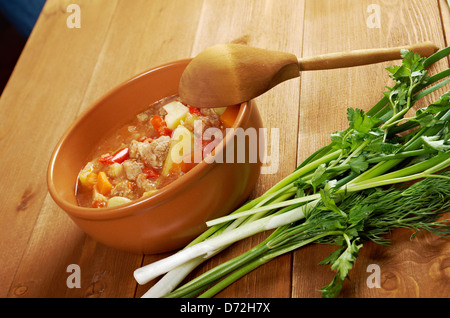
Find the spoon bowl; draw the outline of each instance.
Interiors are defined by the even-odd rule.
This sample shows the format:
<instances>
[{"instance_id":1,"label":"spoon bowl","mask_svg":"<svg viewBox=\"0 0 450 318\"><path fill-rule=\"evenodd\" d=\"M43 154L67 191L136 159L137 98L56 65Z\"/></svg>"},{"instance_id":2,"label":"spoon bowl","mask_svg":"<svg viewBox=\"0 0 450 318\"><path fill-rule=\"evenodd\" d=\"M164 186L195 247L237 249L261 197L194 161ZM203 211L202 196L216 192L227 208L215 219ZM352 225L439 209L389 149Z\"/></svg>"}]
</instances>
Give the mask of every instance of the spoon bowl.
<instances>
[{"instance_id":1,"label":"spoon bowl","mask_svg":"<svg viewBox=\"0 0 450 318\"><path fill-rule=\"evenodd\" d=\"M414 45L392 48L357 50L345 52L327 54L299 59L294 54L257 48L239 44L221 44L210 47L198 54L188 65L181 77L179 87L179 94L181 99L188 104L198 107L222 107L239 104L259 96L282 82L299 76L301 71L307 71L349 67L370 64L391 60L401 59L401 49L409 49L423 56L430 56L439 49L434 43L428 41Z\"/></svg>"}]
</instances>

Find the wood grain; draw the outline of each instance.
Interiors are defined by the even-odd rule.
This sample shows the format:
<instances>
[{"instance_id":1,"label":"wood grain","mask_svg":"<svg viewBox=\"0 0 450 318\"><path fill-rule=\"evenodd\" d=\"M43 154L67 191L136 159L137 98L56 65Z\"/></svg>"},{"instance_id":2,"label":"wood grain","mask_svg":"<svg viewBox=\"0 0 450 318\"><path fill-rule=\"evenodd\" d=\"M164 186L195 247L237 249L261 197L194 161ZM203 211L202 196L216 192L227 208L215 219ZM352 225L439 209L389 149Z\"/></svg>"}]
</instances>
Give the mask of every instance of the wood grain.
<instances>
[{"instance_id":1,"label":"wood grain","mask_svg":"<svg viewBox=\"0 0 450 318\"><path fill-rule=\"evenodd\" d=\"M280 50L298 55L301 51L301 36L303 13L303 1L261 1L258 6L252 0L240 1L232 1L230 6L221 6L222 1L205 1L202 11L191 56L195 56L204 49L215 44L234 42L274 50ZM262 175L254 191L254 196L262 193L282 176L286 175L294 169L296 160L295 141L291 139L297 133L297 123L291 121L292 115L298 113L299 83L299 79L284 83L256 99L256 103L263 119L265 128L279 128L280 142L280 151L283 155L283 163L275 174ZM290 277L290 257L287 256L252 272L222 293L218 297L276 297L289 297L290 287L284 280L279 280L269 274L276 270L283 277ZM192 274L197 275L225 260L238 255L260 242L267 234L262 234L245 241L236 243L233 248L222 253L220 259L213 259ZM269 283L270 288L254 288L255 284L259 285L262 281L261 277L267 277L263 281ZM283 18L290 14L289 21Z\"/></svg>"},{"instance_id":2,"label":"wood grain","mask_svg":"<svg viewBox=\"0 0 450 318\"><path fill-rule=\"evenodd\" d=\"M88 28L75 30L66 28L66 8L68 4L64 2L49 1L45 6L36 27L28 41L15 69L2 95L0 102L0 114L3 119L0 128L0 142L4 153L11 154L10 158L2 155L1 164L4 170L0 187L1 216L0 245L2 252L0 284L0 295L4 296L14 294L15 286L26 286L29 282L40 281L36 278L14 278L19 267L31 268L35 260L31 263L24 262L24 257L31 235L37 231L52 231L47 226L39 227L37 221L47 195L46 184L46 168L53 148L63 132L75 118L83 92L87 89L89 80L96 62L97 55L103 44L102 38L106 32L110 22L108 14L114 10L115 1L80 2L81 7L86 8L83 18L86 24L91 24L95 32L90 33ZM99 9L105 14L104 19L97 19ZM46 289L51 293L50 285L45 285Z\"/></svg>"},{"instance_id":3,"label":"wood grain","mask_svg":"<svg viewBox=\"0 0 450 318\"><path fill-rule=\"evenodd\" d=\"M132 275L136 268L169 255L136 255L115 250L97 243L78 229L49 196L46 186L46 170L51 153L60 137L77 116L99 98L124 80L155 66L175 60L194 56L204 49L215 44L235 42L272 50L282 51L305 57L347 50L397 46L430 40L443 47L448 44L450 32L450 12L446 0L366 0L362 1L340 0L260 0L151 0L78 0L81 10L81 29L69 29L66 24L68 0L48 0L0 100L0 139L2 172L0 186L0 297L71 297L141 297L154 282L141 286L137 285ZM346 108L350 106L367 109L377 101L389 81L384 68L392 63L387 62L368 66L324 71L303 72L299 78L282 83L255 100L269 134L279 132L279 142L268 140L269 155L278 148L280 164L273 173L262 175L251 197L260 195L289 173L313 151L329 142L329 133L347 127ZM409 241L410 231L395 231L392 238L395 246L388 248L366 243L341 297L450 297L450 243L422 232L414 241ZM220 293L218 298L233 297L321 297L316 290L329 282L334 275L328 268L316 264L335 249L331 246L316 245L307 247L274 260L252 272ZM237 243L217 257L204 263L192 273L193 277L259 243L269 233L263 233ZM377 263L381 269L381 288L367 288L367 267ZM66 282L69 275L66 267L75 263L81 267L81 288L68 288ZM380 29L367 27L368 6L372 4L380 5L381 21ZM450 63L446 59L439 62L431 71L447 69ZM444 90L440 90L426 99L430 101Z\"/></svg>"},{"instance_id":4,"label":"wood grain","mask_svg":"<svg viewBox=\"0 0 450 318\"><path fill-rule=\"evenodd\" d=\"M305 10L305 24L303 46L303 56L356 49L378 47L390 47L429 40L444 48L445 42L440 31L439 7L435 1L362 1L324 1L308 1ZM302 77L302 88L300 102L299 159L304 158L320 147L329 143L329 133L347 128L346 109L352 107L367 110L381 98L385 86L390 84L385 67L396 62L386 62L378 64L344 69L315 72L303 72ZM317 266L318 263L335 249L318 245L294 252L293 274L293 297L320 297L319 289L329 283L333 277L333 273L325 266ZM370 263L370 254L380 249L372 244L366 244L350 281L343 293L347 297L372 297L395 296L394 291L383 294L384 287L373 290L365 287L365 278L369 275L364 271ZM381 28L368 28L366 22L368 15L366 8L371 4L379 4L381 14ZM391 253L390 259L401 264L411 261L406 253ZM402 289L396 295L412 296L408 288L399 281L394 290ZM437 64L434 71L443 70L449 66L445 61ZM388 266L379 264L383 273L394 270ZM404 236L393 242L404 246ZM428 99L428 102L437 97L442 90ZM394 271L399 272L403 268L400 264ZM417 264L418 274L423 267ZM316 107L307 107L313 103Z\"/></svg>"}]
</instances>

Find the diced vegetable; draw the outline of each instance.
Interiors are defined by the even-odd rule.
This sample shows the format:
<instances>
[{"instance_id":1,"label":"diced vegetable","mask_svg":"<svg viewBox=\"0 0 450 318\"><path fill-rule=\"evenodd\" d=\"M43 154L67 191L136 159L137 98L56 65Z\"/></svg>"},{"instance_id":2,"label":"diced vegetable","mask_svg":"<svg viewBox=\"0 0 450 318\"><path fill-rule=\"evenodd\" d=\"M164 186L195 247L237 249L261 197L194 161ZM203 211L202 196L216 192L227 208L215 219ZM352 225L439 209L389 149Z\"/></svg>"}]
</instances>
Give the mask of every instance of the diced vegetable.
<instances>
[{"instance_id":1,"label":"diced vegetable","mask_svg":"<svg viewBox=\"0 0 450 318\"><path fill-rule=\"evenodd\" d=\"M93 192L92 208L98 208L105 207L107 202L107 198L103 195L94 187Z\"/></svg>"},{"instance_id":2,"label":"diced vegetable","mask_svg":"<svg viewBox=\"0 0 450 318\"><path fill-rule=\"evenodd\" d=\"M156 178L159 177L160 174L156 171L153 169L149 167L144 167L142 170L143 173L145 173L146 177L152 179L152 178Z\"/></svg>"},{"instance_id":3,"label":"diced vegetable","mask_svg":"<svg viewBox=\"0 0 450 318\"><path fill-rule=\"evenodd\" d=\"M92 203L92 207L95 208L101 208L106 206L107 202L105 200L99 199L101 200L94 200Z\"/></svg>"},{"instance_id":4,"label":"diced vegetable","mask_svg":"<svg viewBox=\"0 0 450 318\"><path fill-rule=\"evenodd\" d=\"M109 177L114 178L121 176L124 171L122 164L118 163L114 163L109 166L108 172L107 172Z\"/></svg>"},{"instance_id":5,"label":"diced vegetable","mask_svg":"<svg viewBox=\"0 0 450 318\"><path fill-rule=\"evenodd\" d=\"M199 116L202 116L202 114L198 108L192 106L188 106L189 112L191 114Z\"/></svg>"},{"instance_id":6,"label":"diced vegetable","mask_svg":"<svg viewBox=\"0 0 450 318\"><path fill-rule=\"evenodd\" d=\"M172 171L180 173L180 172L185 173L186 173L196 166L198 164L194 162L185 162L183 161L179 163L173 163Z\"/></svg>"},{"instance_id":7,"label":"diced vegetable","mask_svg":"<svg viewBox=\"0 0 450 318\"><path fill-rule=\"evenodd\" d=\"M186 141L189 141L190 144L191 138L193 139L193 133L183 126L178 126L174 131L172 137L172 141L177 142L183 140L179 138L186 138Z\"/></svg>"},{"instance_id":8,"label":"diced vegetable","mask_svg":"<svg viewBox=\"0 0 450 318\"><path fill-rule=\"evenodd\" d=\"M169 103L163 107L167 112L167 113L164 118L165 121L169 129L174 130L186 116L189 111L189 108L185 106L181 103L177 101L176 101Z\"/></svg>"},{"instance_id":9,"label":"diced vegetable","mask_svg":"<svg viewBox=\"0 0 450 318\"><path fill-rule=\"evenodd\" d=\"M228 107L221 107L217 108L213 108L213 109L217 115L221 116L224 113L227 108Z\"/></svg>"},{"instance_id":10,"label":"diced vegetable","mask_svg":"<svg viewBox=\"0 0 450 318\"><path fill-rule=\"evenodd\" d=\"M88 182L88 177L94 170L94 166L92 162L88 162L85 167L81 170L78 177L81 184L88 187L93 185L93 184ZM96 181L97 180L95 180L94 185Z\"/></svg>"},{"instance_id":11,"label":"diced vegetable","mask_svg":"<svg viewBox=\"0 0 450 318\"><path fill-rule=\"evenodd\" d=\"M125 204L131 202L131 200L125 197L117 196L115 196L109 199L108 200L106 204L107 207L113 207Z\"/></svg>"},{"instance_id":12,"label":"diced vegetable","mask_svg":"<svg viewBox=\"0 0 450 318\"><path fill-rule=\"evenodd\" d=\"M172 165L171 172L178 173L186 173L196 166L197 164L194 159L194 152L187 156L189 157L188 160L184 160L184 158L181 162L177 163L173 162Z\"/></svg>"},{"instance_id":13,"label":"diced vegetable","mask_svg":"<svg viewBox=\"0 0 450 318\"><path fill-rule=\"evenodd\" d=\"M167 124L164 119L160 116L154 115L151 120L151 123L155 130L158 132L159 136L170 136L172 132L172 130L171 129L167 127Z\"/></svg>"},{"instance_id":14,"label":"diced vegetable","mask_svg":"<svg viewBox=\"0 0 450 318\"><path fill-rule=\"evenodd\" d=\"M236 105L232 106L226 107L226 110L220 115L220 119L224 125L225 126L230 128L231 127L232 127L236 119L240 109L240 105Z\"/></svg>"},{"instance_id":15,"label":"diced vegetable","mask_svg":"<svg viewBox=\"0 0 450 318\"><path fill-rule=\"evenodd\" d=\"M194 151L194 137L193 133L183 126L179 126L174 130L170 144L169 151L161 174L164 176L168 176L172 170L172 166L174 162L179 163L182 159Z\"/></svg>"},{"instance_id":16,"label":"diced vegetable","mask_svg":"<svg viewBox=\"0 0 450 318\"><path fill-rule=\"evenodd\" d=\"M112 189L112 185L109 181L107 176L105 172L101 171L102 172L99 172L97 180L97 190L98 190L100 194L105 195L109 194L109 193Z\"/></svg>"},{"instance_id":17,"label":"diced vegetable","mask_svg":"<svg viewBox=\"0 0 450 318\"><path fill-rule=\"evenodd\" d=\"M98 176L97 173L93 172L92 172L88 174L83 185L84 186L90 189L92 189L97 183Z\"/></svg>"},{"instance_id":18,"label":"diced vegetable","mask_svg":"<svg viewBox=\"0 0 450 318\"><path fill-rule=\"evenodd\" d=\"M115 163L121 163L127 159L129 158L129 149L127 148L122 148L112 155L106 156L103 157L99 159L100 162L104 164L108 164L109 165Z\"/></svg>"},{"instance_id":19,"label":"diced vegetable","mask_svg":"<svg viewBox=\"0 0 450 318\"><path fill-rule=\"evenodd\" d=\"M195 125L195 121L199 119L197 115L190 113L188 113L183 121L184 121L184 124L188 126L192 130L194 129Z\"/></svg>"}]
</instances>

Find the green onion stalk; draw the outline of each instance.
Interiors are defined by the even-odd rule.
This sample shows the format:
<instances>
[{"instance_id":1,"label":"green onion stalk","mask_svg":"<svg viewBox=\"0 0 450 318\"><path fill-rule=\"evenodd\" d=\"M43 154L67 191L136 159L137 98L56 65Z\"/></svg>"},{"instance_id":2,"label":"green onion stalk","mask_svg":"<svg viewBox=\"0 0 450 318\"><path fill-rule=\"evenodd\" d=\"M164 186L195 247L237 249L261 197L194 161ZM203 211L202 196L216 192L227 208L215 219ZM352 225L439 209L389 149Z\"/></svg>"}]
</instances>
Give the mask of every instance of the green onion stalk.
<instances>
[{"instance_id":1,"label":"green onion stalk","mask_svg":"<svg viewBox=\"0 0 450 318\"><path fill-rule=\"evenodd\" d=\"M347 129L331 134L331 142L313 153L290 174L277 183L262 195L249 201L227 216L208 221L208 229L184 248L170 256L135 270L134 277L139 284L145 284L159 276L164 275L143 297L212 297L247 273L277 257L311 243L326 243L338 246L337 250L320 263L329 264L336 274L332 282L321 289L323 297L337 297L365 241L387 244L386 234L395 228L405 227L418 231L425 230L441 236L449 236L448 220L438 220L448 210L450 189L450 174L446 170L450 165L450 91L446 92L431 104L417 109L414 114L408 117L417 102L450 82L450 68L430 76L428 69L435 63L450 54L450 46L426 58L407 50L402 50L402 64L386 68L395 85L387 88L379 102L366 112L360 109L348 108L347 113L349 124ZM183 284L189 273L204 261L216 255L238 241L264 231L271 231L265 240L248 251Z\"/></svg>"}]
</instances>

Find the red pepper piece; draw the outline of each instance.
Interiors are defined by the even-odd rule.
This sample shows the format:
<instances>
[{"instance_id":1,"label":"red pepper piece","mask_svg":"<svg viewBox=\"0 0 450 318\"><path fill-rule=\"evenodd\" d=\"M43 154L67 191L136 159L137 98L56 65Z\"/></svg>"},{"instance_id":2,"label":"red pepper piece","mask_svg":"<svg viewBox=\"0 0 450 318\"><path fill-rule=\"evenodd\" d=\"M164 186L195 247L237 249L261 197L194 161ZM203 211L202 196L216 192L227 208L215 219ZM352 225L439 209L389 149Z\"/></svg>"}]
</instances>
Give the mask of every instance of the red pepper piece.
<instances>
[{"instance_id":1,"label":"red pepper piece","mask_svg":"<svg viewBox=\"0 0 450 318\"><path fill-rule=\"evenodd\" d=\"M151 120L151 123L160 136L170 136L172 132L172 130L168 128L166 123L162 117L160 116L154 115Z\"/></svg>"},{"instance_id":2,"label":"red pepper piece","mask_svg":"<svg viewBox=\"0 0 450 318\"><path fill-rule=\"evenodd\" d=\"M108 164L108 165L113 163L112 160L113 156L111 155L107 156L106 156L99 158L99 162L103 163L104 164Z\"/></svg>"},{"instance_id":3,"label":"red pepper piece","mask_svg":"<svg viewBox=\"0 0 450 318\"><path fill-rule=\"evenodd\" d=\"M142 171L144 173L145 173L147 178L151 178L150 179L159 177L159 173L157 172L153 169L149 167L144 167Z\"/></svg>"},{"instance_id":4,"label":"red pepper piece","mask_svg":"<svg viewBox=\"0 0 450 318\"><path fill-rule=\"evenodd\" d=\"M127 148L122 148L114 154L100 158L99 161L104 164L122 163L124 161L129 158L129 149Z\"/></svg>"},{"instance_id":5,"label":"red pepper piece","mask_svg":"<svg viewBox=\"0 0 450 318\"><path fill-rule=\"evenodd\" d=\"M191 114L199 116L202 116L202 114L198 108L192 106L188 106L188 109Z\"/></svg>"},{"instance_id":6,"label":"red pepper piece","mask_svg":"<svg viewBox=\"0 0 450 318\"><path fill-rule=\"evenodd\" d=\"M172 132L172 130L166 127L164 127L158 131L160 136L171 136Z\"/></svg>"},{"instance_id":7,"label":"red pepper piece","mask_svg":"<svg viewBox=\"0 0 450 318\"><path fill-rule=\"evenodd\" d=\"M92 207L95 208L101 208L106 206L106 201L100 200L96 200L92 202Z\"/></svg>"},{"instance_id":8,"label":"red pepper piece","mask_svg":"<svg viewBox=\"0 0 450 318\"><path fill-rule=\"evenodd\" d=\"M120 150L113 155L113 162L117 163L121 163L127 159L129 158L129 148L124 148Z\"/></svg>"}]
</instances>

